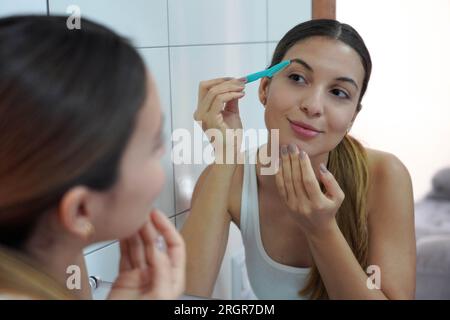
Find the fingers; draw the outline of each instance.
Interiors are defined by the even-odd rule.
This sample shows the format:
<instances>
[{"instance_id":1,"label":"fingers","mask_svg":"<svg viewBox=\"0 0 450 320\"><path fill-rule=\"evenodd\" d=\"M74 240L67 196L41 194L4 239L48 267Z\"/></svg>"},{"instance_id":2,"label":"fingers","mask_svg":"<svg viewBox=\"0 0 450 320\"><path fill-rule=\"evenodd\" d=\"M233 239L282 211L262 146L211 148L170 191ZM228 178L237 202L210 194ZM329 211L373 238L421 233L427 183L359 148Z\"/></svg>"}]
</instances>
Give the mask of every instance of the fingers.
<instances>
[{"instance_id":1,"label":"fingers","mask_svg":"<svg viewBox=\"0 0 450 320\"><path fill-rule=\"evenodd\" d=\"M211 116L215 116L224 109L224 104L240 98L244 96L246 94L243 92L226 92L215 96L214 101L213 101L211 106L209 112Z\"/></svg>"},{"instance_id":2,"label":"fingers","mask_svg":"<svg viewBox=\"0 0 450 320\"><path fill-rule=\"evenodd\" d=\"M286 203L287 201L287 193L284 182L283 176L283 172L282 165L279 165L279 169L275 176L275 180L277 188L282 198Z\"/></svg>"},{"instance_id":3,"label":"fingers","mask_svg":"<svg viewBox=\"0 0 450 320\"><path fill-rule=\"evenodd\" d=\"M210 111L215 114L222 110L223 103L227 102L238 97L242 97L244 95L243 91L245 87L244 83L236 79L233 79L220 84L208 90L208 92L204 98L202 102L203 111L206 112ZM232 95L223 95L229 93L235 93ZM218 103L220 103L220 108L218 108Z\"/></svg>"},{"instance_id":4,"label":"fingers","mask_svg":"<svg viewBox=\"0 0 450 320\"><path fill-rule=\"evenodd\" d=\"M166 253L160 251L157 247L157 242L158 234L151 221L149 221L140 229L139 234L142 238L144 245L145 243L146 262L147 266L151 272L152 284L152 288L153 292L162 293L166 291L167 286L172 286L171 272L170 261Z\"/></svg>"},{"instance_id":5,"label":"fingers","mask_svg":"<svg viewBox=\"0 0 450 320\"><path fill-rule=\"evenodd\" d=\"M122 240L119 242L120 250L120 262L119 269L120 271L124 271L131 270L132 268L129 255L128 248L127 240Z\"/></svg>"},{"instance_id":6,"label":"fingers","mask_svg":"<svg viewBox=\"0 0 450 320\"><path fill-rule=\"evenodd\" d=\"M130 263L132 268L145 268L147 265L145 252L145 248L143 242L143 241L139 235L140 234L136 234L132 236L125 242L127 242L127 246L128 254L130 258Z\"/></svg>"},{"instance_id":7,"label":"fingers","mask_svg":"<svg viewBox=\"0 0 450 320\"><path fill-rule=\"evenodd\" d=\"M211 87L215 86L226 81L228 81L232 79L231 77L220 77L222 78L210 79L212 80L201 81L199 84L199 97L203 98Z\"/></svg>"},{"instance_id":8,"label":"fingers","mask_svg":"<svg viewBox=\"0 0 450 320\"><path fill-rule=\"evenodd\" d=\"M329 172L324 164L320 164L320 179L324 185L326 190L326 196L330 199L336 203L340 205L343 201L345 197L344 193L340 187L334 176Z\"/></svg>"},{"instance_id":9,"label":"fingers","mask_svg":"<svg viewBox=\"0 0 450 320\"><path fill-rule=\"evenodd\" d=\"M281 164L283 168L283 170L282 168L284 184L287 192L287 202L291 208L295 204L296 200L295 192L293 182L292 176L292 172L290 158L287 146L283 145L281 148Z\"/></svg>"},{"instance_id":10,"label":"fingers","mask_svg":"<svg viewBox=\"0 0 450 320\"><path fill-rule=\"evenodd\" d=\"M243 91L245 87L244 82L237 79L223 78L219 79L216 79L202 83L200 84L199 95L199 104L194 117L197 121L201 120L211 109L213 102L216 102L214 110L215 114L222 110L224 103L229 101L243 96L242 90ZM240 92L242 93L236 95L231 96L229 95L223 96L217 100L215 99L219 96L229 92L233 92L235 93ZM218 105L216 104L221 103Z\"/></svg>"},{"instance_id":11,"label":"fingers","mask_svg":"<svg viewBox=\"0 0 450 320\"><path fill-rule=\"evenodd\" d=\"M147 248L147 264L153 269L154 287L168 285L172 286L171 290L181 294L184 289L185 283L185 269L186 257L184 241L175 227L166 216L157 210L154 210L150 215L150 221L141 229L140 233L144 243ZM156 246L158 234L161 234L167 246L166 252L160 251Z\"/></svg>"},{"instance_id":12,"label":"fingers","mask_svg":"<svg viewBox=\"0 0 450 320\"><path fill-rule=\"evenodd\" d=\"M239 114L239 106L238 99L234 99L226 103L224 108L223 110L227 112L235 113ZM246 93L242 91L243 95L242 96L246 95L244 94Z\"/></svg>"},{"instance_id":13,"label":"fingers","mask_svg":"<svg viewBox=\"0 0 450 320\"><path fill-rule=\"evenodd\" d=\"M320 188L320 186L314 171L309 157L307 153L303 149L300 152L300 161L299 161L301 169L302 175L302 184L308 198L310 200L314 203L318 203L318 202L323 200L323 194Z\"/></svg>"},{"instance_id":14,"label":"fingers","mask_svg":"<svg viewBox=\"0 0 450 320\"><path fill-rule=\"evenodd\" d=\"M172 269L173 271L172 276L172 280L175 285L179 288L176 289L183 289L185 281L185 272L186 254L184 241L182 237L175 227L170 221L167 217L160 212L156 210L151 214L152 221L158 231L163 237L166 243L167 247L167 253L170 260Z\"/></svg>"},{"instance_id":15,"label":"fingers","mask_svg":"<svg viewBox=\"0 0 450 320\"><path fill-rule=\"evenodd\" d=\"M298 148L295 144L289 144L288 147L290 163L292 170L292 178L295 194L298 199L300 203L304 204L308 198L302 182L302 173L300 165L299 152L300 152Z\"/></svg>"}]
</instances>

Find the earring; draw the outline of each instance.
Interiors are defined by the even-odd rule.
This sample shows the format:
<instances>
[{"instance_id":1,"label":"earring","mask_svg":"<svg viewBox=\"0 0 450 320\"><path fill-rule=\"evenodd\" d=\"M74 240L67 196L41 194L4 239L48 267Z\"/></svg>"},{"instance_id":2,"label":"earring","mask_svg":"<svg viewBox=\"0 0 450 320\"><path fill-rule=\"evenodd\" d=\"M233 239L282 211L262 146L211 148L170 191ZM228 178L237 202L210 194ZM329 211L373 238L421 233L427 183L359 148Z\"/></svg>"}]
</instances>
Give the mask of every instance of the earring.
<instances>
[{"instance_id":1,"label":"earring","mask_svg":"<svg viewBox=\"0 0 450 320\"><path fill-rule=\"evenodd\" d=\"M95 232L95 230L94 226L90 223L86 223L84 226L84 233L86 237L87 238L88 238L92 237Z\"/></svg>"}]
</instances>

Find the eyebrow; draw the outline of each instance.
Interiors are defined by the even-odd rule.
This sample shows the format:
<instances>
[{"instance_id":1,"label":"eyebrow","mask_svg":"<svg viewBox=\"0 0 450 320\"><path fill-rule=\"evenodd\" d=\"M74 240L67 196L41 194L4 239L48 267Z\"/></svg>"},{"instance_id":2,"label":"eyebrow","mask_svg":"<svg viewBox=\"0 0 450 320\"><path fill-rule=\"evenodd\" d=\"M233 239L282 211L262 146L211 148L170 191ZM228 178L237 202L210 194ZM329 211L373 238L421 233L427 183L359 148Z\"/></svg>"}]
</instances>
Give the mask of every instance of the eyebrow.
<instances>
[{"instance_id":1,"label":"eyebrow","mask_svg":"<svg viewBox=\"0 0 450 320\"><path fill-rule=\"evenodd\" d=\"M298 58L295 58L290 60L291 62L295 62L303 66L307 69L312 72L314 72L311 66L304 61Z\"/></svg>"},{"instance_id":2,"label":"eyebrow","mask_svg":"<svg viewBox=\"0 0 450 320\"><path fill-rule=\"evenodd\" d=\"M353 85L354 85L357 90L359 89L358 86L354 80L350 78L346 77L339 77L334 80L340 81L347 82Z\"/></svg>"},{"instance_id":3,"label":"eyebrow","mask_svg":"<svg viewBox=\"0 0 450 320\"><path fill-rule=\"evenodd\" d=\"M295 59L291 59L291 62L295 62L301 65L311 72L314 72L313 68L303 60L302 60L298 58L293 58ZM335 78L335 80L345 82L347 82L355 86L357 90L358 88L359 90L358 86L354 80L348 77L337 77L339 78Z\"/></svg>"}]
</instances>

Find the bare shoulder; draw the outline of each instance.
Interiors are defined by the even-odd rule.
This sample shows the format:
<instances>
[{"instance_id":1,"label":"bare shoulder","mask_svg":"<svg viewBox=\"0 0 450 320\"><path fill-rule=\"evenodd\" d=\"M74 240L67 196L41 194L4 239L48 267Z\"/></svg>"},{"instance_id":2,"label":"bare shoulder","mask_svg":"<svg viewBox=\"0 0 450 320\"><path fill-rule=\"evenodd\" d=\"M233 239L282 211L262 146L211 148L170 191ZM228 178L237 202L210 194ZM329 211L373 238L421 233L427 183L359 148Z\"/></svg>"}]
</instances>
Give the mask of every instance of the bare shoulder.
<instances>
[{"instance_id":1,"label":"bare shoulder","mask_svg":"<svg viewBox=\"0 0 450 320\"><path fill-rule=\"evenodd\" d=\"M373 149L366 148L368 159L369 177L370 185L369 183L368 206L370 212L380 212L382 211L375 208L379 208L384 204L388 205L389 203L393 205L397 202L401 202L410 206L413 201L412 183L408 169L398 157L391 153Z\"/></svg>"},{"instance_id":2,"label":"bare shoulder","mask_svg":"<svg viewBox=\"0 0 450 320\"><path fill-rule=\"evenodd\" d=\"M403 163L398 157L391 153L379 150L368 148L366 148L366 151L368 159L369 173L373 182L375 183L389 180L394 181L397 179L410 179L409 171Z\"/></svg>"},{"instance_id":3,"label":"bare shoulder","mask_svg":"<svg viewBox=\"0 0 450 320\"><path fill-rule=\"evenodd\" d=\"M384 278L383 291L389 299L414 299L415 285L416 247L414 217L414 202L410 175L405 165L394 154L366 148L368 157L370 177L367 206L368 212L369 250L368 265L378 265Z\"/></svg>"}]
</instances>

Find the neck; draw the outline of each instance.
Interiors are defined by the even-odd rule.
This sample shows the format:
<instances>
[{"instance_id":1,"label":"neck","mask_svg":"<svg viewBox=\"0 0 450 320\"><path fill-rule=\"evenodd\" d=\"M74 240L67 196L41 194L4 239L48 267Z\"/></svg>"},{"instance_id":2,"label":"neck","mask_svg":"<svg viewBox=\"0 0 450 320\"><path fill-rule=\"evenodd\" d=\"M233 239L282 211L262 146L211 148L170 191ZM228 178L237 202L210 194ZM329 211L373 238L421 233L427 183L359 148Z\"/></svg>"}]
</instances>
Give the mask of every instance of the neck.
<instances>
[{"instance_id":1,"label":"neck","mask_svg":"<svg viewBox=\"0 0 450 320\"><path fill-rule=\"evenodd\" d=\"M44 228L48 230L36 230L30 238L25 247L26 253L34 259L43 270L61 284L62 288L67 288L68 293L75 296L80 299L92 299L88 275L83 252L84 245L73 239L56 239L55 230L49 232L48 228ZM79 288L69 289L68 284L79 284ZM72 267L68 269L69 266L75 266L79 268ZM79 282L76 278L77 274L79 277Z\"/></svg>"}]
</instances>

